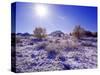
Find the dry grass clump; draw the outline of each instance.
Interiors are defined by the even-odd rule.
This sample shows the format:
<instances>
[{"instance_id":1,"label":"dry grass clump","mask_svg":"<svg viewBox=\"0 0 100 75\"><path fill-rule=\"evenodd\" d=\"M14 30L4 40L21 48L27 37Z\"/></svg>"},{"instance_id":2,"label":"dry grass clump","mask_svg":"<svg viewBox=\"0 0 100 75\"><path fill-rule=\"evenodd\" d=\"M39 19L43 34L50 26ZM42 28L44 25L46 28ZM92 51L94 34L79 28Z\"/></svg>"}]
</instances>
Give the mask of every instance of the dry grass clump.
<instances>
[{"instance_id":1,"label":"dry grass clump","mask_svg":"<svg viewBox=\"0 0 100 75\"><path fill-rule=\"evenodd\" d=\"M46 45L46 49L47 51L56 50L54 51L59 52L65 49L66 48L74 48L78 47L78 42L76 38L71 38L69 39L65 39L67 40L61 39L59 39L54 41L50 43L48 43L47 47Z\"/></svg>"},{"instance_id":2,"label":"dry grass clump","mask_svg":"<svg viewBox=\"0 0 100 75\"><path fill-rule=\"evenodd\" d=\"M72 36L72 38L71 36L68 40L68 47L73 48L77 48L79 46L78 39L77 38Z\"/></svg>"}]
</instances>

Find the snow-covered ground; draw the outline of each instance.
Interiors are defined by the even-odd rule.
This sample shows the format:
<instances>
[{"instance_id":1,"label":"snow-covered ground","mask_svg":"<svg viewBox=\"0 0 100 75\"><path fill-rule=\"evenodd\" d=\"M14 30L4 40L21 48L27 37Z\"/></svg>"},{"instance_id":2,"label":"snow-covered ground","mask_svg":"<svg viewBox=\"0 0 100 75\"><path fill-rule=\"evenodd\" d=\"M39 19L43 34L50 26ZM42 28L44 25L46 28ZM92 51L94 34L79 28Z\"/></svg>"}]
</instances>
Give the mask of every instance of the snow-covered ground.
<instances>
[{"instance_id":1,"label":"snow-covered ground","mask_svg":"<svg viewBox=\"0 0 100 75\"><path fill-rule=\"evenodd\" d=\"M27 37L18 37L17 35L18 42L17 40L16 47L16 72L29 72L46 71L62 70L66 70L83 69L92 69L97 67L97 38L91 37L84 37L84 38L80 40L74 39L74 38L70 36L66 38L48 37L42 40L39 40L31 36Z\"/></svg>"}]
</instances>

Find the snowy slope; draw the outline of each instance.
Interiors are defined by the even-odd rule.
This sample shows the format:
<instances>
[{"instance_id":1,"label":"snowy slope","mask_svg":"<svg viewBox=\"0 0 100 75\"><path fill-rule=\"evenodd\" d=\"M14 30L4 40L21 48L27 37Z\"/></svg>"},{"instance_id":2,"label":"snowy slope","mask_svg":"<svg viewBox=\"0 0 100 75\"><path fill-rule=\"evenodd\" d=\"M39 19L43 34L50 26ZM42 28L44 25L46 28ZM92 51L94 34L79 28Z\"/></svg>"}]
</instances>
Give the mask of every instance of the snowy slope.
<instances>
[{"instance_id":1,"label":"snowy slope","mask_svg":"<svg viewBox=\"0 0 100 75\"><path fill-rule=\"evenodd\" d=\"M34 37L30 37L30 36L25 38L21 36L20 37L16 37L20 39L21 40L16 43L16 72L29 72L34 71L32 72L41 71L46 71L63 70L79 69L83 69L96 68L97 66L97 38L91 37L84 37L83 39L79 40L74 39L70 36L68 36L66 40L66 38L58 37L60 38L56 37L48 37L42 40L38 40Z\"/></svg>"}]
</instances>

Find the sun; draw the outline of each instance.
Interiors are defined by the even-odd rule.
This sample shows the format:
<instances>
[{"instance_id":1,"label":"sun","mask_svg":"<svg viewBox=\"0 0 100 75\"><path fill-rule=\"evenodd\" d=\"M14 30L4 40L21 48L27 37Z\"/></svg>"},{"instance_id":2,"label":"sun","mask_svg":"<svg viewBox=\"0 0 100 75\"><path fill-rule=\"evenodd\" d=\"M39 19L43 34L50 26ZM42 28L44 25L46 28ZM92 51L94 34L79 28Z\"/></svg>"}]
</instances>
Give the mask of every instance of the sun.
<instances>
[{"instance_id":1,"label":"sun","mask_svg":"<svg viewBox=\"0 0 100 75\"><path fill-rule=\"evenodd\" d=\"M45 5L39 4L40 5L36 5L35 9L36 13L38 16L43 17L47 15L47 7Z\"/></svg>"}]
</instances>

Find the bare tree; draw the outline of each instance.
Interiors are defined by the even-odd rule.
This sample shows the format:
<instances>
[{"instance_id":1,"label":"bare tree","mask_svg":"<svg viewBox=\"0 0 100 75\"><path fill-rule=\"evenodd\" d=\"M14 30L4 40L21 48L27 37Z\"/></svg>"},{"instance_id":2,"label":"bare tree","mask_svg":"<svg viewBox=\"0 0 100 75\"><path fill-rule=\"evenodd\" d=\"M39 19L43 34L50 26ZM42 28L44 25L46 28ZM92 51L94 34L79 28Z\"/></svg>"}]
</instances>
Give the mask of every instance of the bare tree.
<instances>
[{"instance_id":1,"label":"bare tree","mask_svg":"<svg viewBox=\"0 0 100 75\"><path fill-rule=\"evenodd\" d=\"M34 31L33 32L34 36L38 38L39 39L45 38L46 36L46 29L41 27L36 27Z\"/></svg>"},{"instance_id":2,"label":"bare tree","mask_svg":"<svg viewBox=\"0 0 100 75\"><path fill-rule=\"evenodd\" d=\"M72 35L78 39L80 39L83 35L84 37L85 32L84 28L83 28L79 25L75 26L75 27L73 31Z\"/></svg>"}]
</instances>

